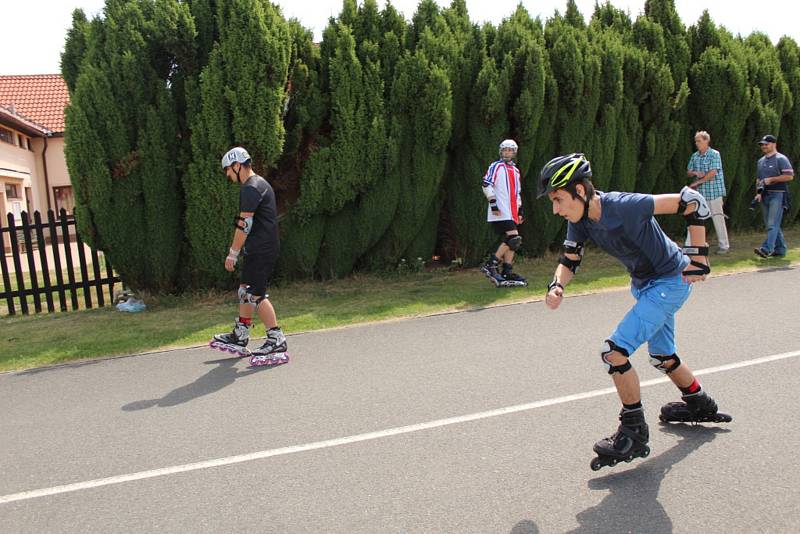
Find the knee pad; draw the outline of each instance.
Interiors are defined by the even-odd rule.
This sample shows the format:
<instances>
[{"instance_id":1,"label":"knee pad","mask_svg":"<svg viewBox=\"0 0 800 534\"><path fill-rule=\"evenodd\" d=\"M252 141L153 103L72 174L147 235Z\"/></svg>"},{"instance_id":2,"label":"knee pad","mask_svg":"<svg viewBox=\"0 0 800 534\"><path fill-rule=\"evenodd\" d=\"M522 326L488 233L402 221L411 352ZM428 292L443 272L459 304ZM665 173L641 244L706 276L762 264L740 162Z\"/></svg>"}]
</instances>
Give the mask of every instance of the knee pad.
<instances>
[{"instance_id":1,"label":"knee pad","mask_svg":"<svg viewBox=\"0 0 800 534\"><path fill-rule=\"evenodd\" d=\"M508 235L504 238L503 242L513 251L517 251L520 247L522 242L522 236L518 235Z\"/></svg>"},{"instance_id":2,"label":"knee pad","mask_svg":"<svg viewBox=\"0 0 800 534\"><path fill-rule=\"evenodd\" d=\"M268 294L265 293L264 295L260 296L251 293L251 289L249 285L245 287L240 287L238 291L239 304L248 304L252 305L256 307L264 300L268 298Z\"/></svg>"},{"instance_id":3,"label":"knee pad","mask_svg":"<svg viewBox=\"0 0 800 534\"><path fill-rule=\"evenodd\" d=\"M623 374L633 368L628 360L624 364L616 366L608 359L612 352L618 352L627 358L629 358L628 351L618 346L612 341L606 339L601 350L601 358L607 370L608 374L612 375L615 373Z\"/></svg>"},{"instance_id":4,"label":"knee pad","mask_svg":"<svg viewBox=\"0 0 800 534\"><path fill-rule=\"evenodd\" d=\"M662 355L650 354L650 363L658 370L664 374L668 374L676 370L681 365L681 361L677 354L667 355ZM667 364L670 362L674 362L671 367Z\"/></svg>"}]
</instances>

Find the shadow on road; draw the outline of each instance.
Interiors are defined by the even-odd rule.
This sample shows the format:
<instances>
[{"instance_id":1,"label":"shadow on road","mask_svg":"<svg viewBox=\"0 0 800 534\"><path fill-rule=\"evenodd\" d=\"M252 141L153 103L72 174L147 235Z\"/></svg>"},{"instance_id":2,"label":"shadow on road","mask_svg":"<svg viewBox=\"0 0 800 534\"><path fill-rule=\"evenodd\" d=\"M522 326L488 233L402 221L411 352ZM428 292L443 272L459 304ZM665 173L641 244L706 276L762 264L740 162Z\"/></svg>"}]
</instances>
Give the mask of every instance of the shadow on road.
<instances>
[{"instance_id":1,"label":"shadow on road","mask_svg":"<svg viewBox=\"0 0 800 534\"><path fill-rule=\"evenodd\" d=\"M257 368L249 368L243 371L235 367L241 358L232 357L204 362L218 365L191 383L180 387L168 393L161 398L136 401L122 407L122 411L135 411L150 408L155 406L164 407L171 407L191 401L202 396L216 392L233 383L238 379L251 374L268 370L274 368L266 366Z\"/></svg>"},{"instance_id":2,"label":"shadow on road","mask_svg":"<svg viewBox=\"0 0 800 534\"><path fill-rule=\"evenodd\" d=\"M658 500L660 485L674 465L705 444L713 441L718 434L730 432L729 429L681 424L660 424L660 431L674 435L680 438L674 446L660 454L643 462L636 468L589 480L588 487L592 490L610 490L609 494L599 504L579 513L576 518L581 527L569 532L573 534L619 532L665 534L673 532L672 521Z\"/></svg>"},{"instance_id":3,"label":"shadow on road","mask_svg":"<svg viewBox=\"0 0 800 534\"><path fill-rule=\"evenodd\" d=\"M515 525L510 532L510 534L539 534L539 529L533 521L529 520L522 520Z\"/></svg>"}]
</instances>

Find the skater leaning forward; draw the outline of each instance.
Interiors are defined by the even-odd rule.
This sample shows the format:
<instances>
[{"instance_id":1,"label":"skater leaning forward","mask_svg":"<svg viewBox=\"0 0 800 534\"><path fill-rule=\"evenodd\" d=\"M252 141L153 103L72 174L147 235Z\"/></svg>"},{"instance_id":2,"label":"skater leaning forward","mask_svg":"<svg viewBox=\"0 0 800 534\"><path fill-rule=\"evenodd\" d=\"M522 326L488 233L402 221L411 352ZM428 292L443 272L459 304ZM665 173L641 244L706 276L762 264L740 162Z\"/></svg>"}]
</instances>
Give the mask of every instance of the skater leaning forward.
<instances>
[{"instance_id":1,"label":"skater leaning forward","mask_svg":"<svg viewBox=\"0 0 800 534\"><path fill-rule=\"evenodd\" d=\"M217 349L251 357L251 365L276 365L288 362L286 338L277 323L276 314L266 292L268 283L279 254L279 240L276 203L274 191L267 181L253 171L251 157L244 148L234 147L222 157L222 167L228 179L240 185L240 212L234 221L235 230L232 243L225 261L225 269L232 273L241 253L243 261L240 272L240 285L238 290L239 306L239 316L231 333L215 335L210 345ZM251 328L254 309L267 329L265 342L252 352L247 349Z\"/></svg>"},{"instance_id":2,"label":"skater leaning forward","mask_svg":"<svg viewBox=\"0 0 800 534\"><path fill-rule=\"evenodd\" d=\"M516 227L523 222L522 206L519 170L513 162L519 148L514 140L508 139L501 142L499 146L500 159L491 164L482 182L482 190L488 201L487 220L498 235L503 239L496 251L480 269L497 287L516 286L527 286L527 281L523 277L512 271L513 257L523 241Z\"/></svg>"},{"instance_id":3,"label":"skater leaning forward","mask_svg":"<svg viewBox=\"0 0 800 534\"><path fill-rule=\"evenodd\" d=\"M704 223L711 215L707 202L697 191L684 186L679 194L650 195L633 193L595 191L591 181L591 164L581 153L552 158L541 171L538 190L538 197L546 195L552 200L553 213L568 220L566 240L553 280L548 286L546 305L555 310L562 302L564 290L581 263L584 243L589 240L624 264L631 276L631 290L636 302L601 348L600 357L614 383L623 406L619 417L621 424L613 435L596 443L594 449L598 456L591 464L592 469L649 455L649 435L641 401L639 379L628 358L647 341L651 365L669 377L681 392L682 402L671 402L661 408L661 421L702 422L729 422L731 417L718 411L716 403L702 388L690 369L676 354L675 337L675 315L690 295L692 283L704 280L710 271ZM681 249L665 235L654 216L675 213L685 216L691 241L689 246Z\"/></svg>"}]
</instances>

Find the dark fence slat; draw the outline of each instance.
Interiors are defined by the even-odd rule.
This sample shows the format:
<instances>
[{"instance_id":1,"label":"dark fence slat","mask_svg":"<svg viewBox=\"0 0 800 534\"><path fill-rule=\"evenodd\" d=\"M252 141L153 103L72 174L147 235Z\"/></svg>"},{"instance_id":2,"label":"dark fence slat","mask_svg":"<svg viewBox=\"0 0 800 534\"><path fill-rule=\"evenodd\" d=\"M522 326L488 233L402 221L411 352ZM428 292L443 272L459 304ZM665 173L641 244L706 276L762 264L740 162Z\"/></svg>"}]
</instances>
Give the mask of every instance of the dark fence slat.
<instances>
[{"instance_id":1,"label":"dark fence slat","mask_svg":"<svg viewBox=\"0 0 800 534\"><path fill-rule=\"evenodd\" d=\"M4 299L10 296L14 298L20 297L21 292L17 290L13 290L8 292L0 292L0 299ZM115 277L113 278L103 278L98 281L100 284L115 283L120 283L120 277ZM41 287L36 290L40 295L45 294L49 291L53 291L59 289L58 285L51 288L47 288ZM34 291L29 288L24 290L25 294L29 296L33 295ZM62 289L68 290L70 286L66 285L61 288Z\"/></svg>"},{"instance_id":2,"label":"dark fence slat","mask_svg":"<svg viewBox=\"0 0 800 534\"><path fill-rule=\"evenodd\" d=\"M104 254L104 259L106 267L106 275L109 282L108 287L109 297L109 301L113 306L114 302L114 282L115 278L113 273L113 269L105 253Z\"/></svg>"},{"instance_id":3,"label":"dark fence slat","mask_svg":"<svg viewBox=\"0 0 800 534\"><path fill-rule=\"evenodd\" d=\"M92 284L95 288L98 307L102 307L105 305L103 292L102 289L102 285L99 281L101 276L100 270L98 252L93 248L91 248L91 253L93 273L93 277Z\"/></svg>"},{"instance_id":4,"label":"dark fence slat","mask_svg":"<svg viewBox=\"0 0 800 534\"><path fill-rule=\"evenodd\" d=\"M60 223L65 257L67 265L67 272L70 290L70 297L73 311L79 309L77 294L77 289L74 272L74 268L72 256L66 211L62 208L60 211Z\"/></svg>"},{"instance_id":5,"label":"dark fence slat","mask_svg":"<svg viewBox=\"0 0 800 534\"><path fill-rule=\"evenodd\" d=\"M0 268L2 271L2 277L4 288L4 292L7 293L11 291L10 272L7 263L5 251L3 250L2 262L0 262ZM16 315L16 309L13 297L9 295L5 297L9 315ZM7 231L3 224L2 218L0 216L0 245L5 249L5 241L3 234Z\"/></svg>"},{"instance_id":6,"label":"dark fence slat","mask_svg":"<svg viewBox=\"0 0 800 534\"><path fill-rule=\"evenodd\" d=\"M84 248L84 244L76 230L76 243L78 251L79 263L81 275L81 286L83 287L84 299L84 303L87 309L91 309L92 307L91 288L89 280L87 263L86 262L86 256Z\"/></svg>"},{"instance_id":7,"label":"dark fence slat","mask_svg":"<svg viewBox=\"0 0 800 534\"><path fill-rule=\"evenodd\" d=\"M60 254L58 244L58 237L55 222L55 215L53 210L48 210L48 226L54 259L54 265L56 272L56 280L59 288L59 304L61 311L67 311L67 306L66 295L63 286L64 283L62 269Z\"/></svg>"},{"instance_id":8,"label":"dark fence slat","mask_svg":"<svg viewBox=\"0 0 800 534\"><path fill-rule=\"evenodd\" d=\"M10 233L10 239L17 283L17 288L20 294L20 308L23 314L28 314L29 312L27 301L25 294L25 284L19 252L19 245L17 237L17 226L16 228L14 217L12 213L8 213L8 226Z\"/></svg>"},{"instance_id":9,"label":"dark fence slat","mask_svg":"<svg viewBox=\"0 0 800 534\"><path fill-rule=\"evenodd\" d=\"M43 286L45 288L51 288L52 284L51 283L49 267L47 256L47 245L44 236L42 223L40 214L37 210L34 214L34 217L36 233L36 237L38 245L41 268L42 268ZM45 293L48 313L55 311L53 302L52 291L47 290Z\"/></svg>"},{"instance_id":10,"label":"dark fence slat","mask_svg":"<svg viewBox=\"0 0 800 534\"><path fill-rule=\"evenodd\" d=\"M31 226L29 216L27 212L22 212L22 229L25 242L25 247L32 292L34 300L34 309L39 314L42 310L40 295L38 293L39 286L38 281L38 276L33 249L33 241L31 231Z\"/></svg>"},{"instance_id":11,"label":"dark fence slat","mask_svg":"<svg viewBox=\"0 0 800 534\"><path fill-rule=\"evenodd\" d=\"M68 218L66 212L62 209L58 218L52 210L47 211L47 221L43 223L41 213L37 211L31 215L26 212L22 213L21 221L17 221L11 213L7 214L8 227L0 219L0 241L5 246L5 234L9 235L14 273L12 279L11 265L4 251L0 264L3 285L0 289L0 302L5 302L8 315L15 315L19 311L23 314L29 314L28 298L32 298L36 314L42 312L44 300L49 313L56 311L55 300L57 294L61 311L69 311L67 291L72 310L80 309L78 290L82 288L85 308L93 308L92 292L96 293L96 305L106 306L104 288L108 287L108 302L113 303L115 283L121 283L120 277L114 274L113 267L102 252L90 247L90 253L86 253L83 240L77 230L75 220ZM75 227L74 236L78 251L76 264L71 245L70 227ZM39 268L33 246L38 246ZM21 245L25 246L25 261L20 250ZM105 277L100 263L101 257L105 264ZM28 269L27 274L21 269L24 261ZM66 266L62 265L62 251L59 245L63 245L63 256ZM76 268L80 268L80 280L77 279ZM91 274L87 260L92 262ZM51 276L51 261L55 276ZM16 280L16 288L12 284L12 280ZM51 249L53 258L48 257ZM49 244L45 235L49 235Z\"/></svg>"}]
</instances>

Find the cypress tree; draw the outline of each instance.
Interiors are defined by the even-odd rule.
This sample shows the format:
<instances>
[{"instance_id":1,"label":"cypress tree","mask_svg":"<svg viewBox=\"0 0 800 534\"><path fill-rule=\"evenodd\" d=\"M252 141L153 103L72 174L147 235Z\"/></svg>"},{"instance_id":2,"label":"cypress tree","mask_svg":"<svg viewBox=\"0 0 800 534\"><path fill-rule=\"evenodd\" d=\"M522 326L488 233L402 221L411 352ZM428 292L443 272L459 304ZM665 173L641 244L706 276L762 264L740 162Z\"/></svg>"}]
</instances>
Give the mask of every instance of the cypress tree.
<instances>
[{"instance_id":1,"label":"cypress tree","mask_svg":"<svg viewBox=\"0 0 800 534\"><path fill-rule=\"evenodd\" d=\"M64 51L61 55L60 65L62 74L68 89L71 93L75 91L78 77L80 72L80 66L86 51L86 41L89 24L84 13L81 9L75 9L72 14L72 25L68 31L65 44Z\"/></svg>"},{"instance_id":2,"label":"cypress tree","mask_svg":"<svg viewBox=\"0 0 800 534\"><path fill-rule=\"evenodd\" d=\"M175 155L181 153L172 83L181 63L193 53L194 27L187 7L173 1L155 4L149 1L125 2L108 0L104 19L95 18L84 33L85 47L76 78L74 68L79 53L70 46L65 77L73 80L74 88L72 103L67 113L66 156L71 175L75 181L78 224L81 231L94 246L105 250L127 283L136 288L164 291L174 290L182 239L180 201L181 192L177 184Z\"/></svg>"},{"instance_id":3,"label":"cypress tree","mask_svg":"<svg viewBox=\"0 0 800 534\"><path fill-rule=\"evenodd\" d=\"M399 194L396 214L385 234L369 254L369 263L374 266L397 263L409 249L420 255L428 256L434 251L413 243L435 243L435 227L424 226L426 222L439 220L428 213L432 210L438 211L437 198L446 163L446 149L452 129L452 99L449 80L446 71L428 59L424 45L413 52L407 52L398 63L392 86L390 105L392 113L388 128L392 158L388 163L388 178L398 184Z\"/></svg>"},{"instance_id":4,"label":"cypress tree","mask_svg":"<svg viewBox=\"0 0 800 534\"><path fill-rule=\"evenodd\" d=\"M780 140L781 146L780 151L785 154L795 168L800 168L800 49L795 41L788 37L782 37L777 46L777 50L783 76L788 86L792 100L791 110L783 116L780 128L781 135ZM795 220L800 212L800 180L796 179L788 184L790 194L793 201L791 210L784 216L787 223Z\"/></svg>"},{"instance_id":5,"label":"cypress tree","mask_svg":"<svg viewBox=\"0 0 800 534\"><path fill-rule=\"evenodd\" d=\"M200 284L227 285L231 276L222 268L233 231L231 222L238 209L238 187L227 184L220 166L221 156L233 145L243 145L252 156L255 171L267 178L283 150L284 134L283 119L291 44L289 29L278 8L264 0L220 0L216 4L219 41L212 48L207 65L203 68L193 93L200 101L189 104L195 115L189 119L192 126L192 160L184 179L186 194L186 227L197 279Z\"/></svg>"}]
</instances>

